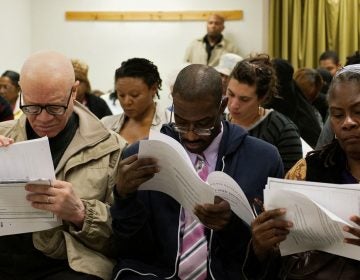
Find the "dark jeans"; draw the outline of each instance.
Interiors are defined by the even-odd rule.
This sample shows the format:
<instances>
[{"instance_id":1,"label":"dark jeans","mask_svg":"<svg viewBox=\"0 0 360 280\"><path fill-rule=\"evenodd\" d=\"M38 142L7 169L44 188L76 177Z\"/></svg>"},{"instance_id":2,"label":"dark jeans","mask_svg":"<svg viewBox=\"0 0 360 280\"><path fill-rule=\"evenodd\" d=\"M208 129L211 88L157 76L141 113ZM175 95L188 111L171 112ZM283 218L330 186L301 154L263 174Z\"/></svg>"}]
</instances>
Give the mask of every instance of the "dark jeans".
<instances>
[{"instance_id":1,"label":"dark jeans","mask_svg":"<svg viewBox=\"0 0 360 280\"><path fill-rule=\"evenodd\" d=\"M101 279L95 276L85 274L74 271L70 268L66 259L62 260L57 260L46 256L41 252L34 248L32 241L32 234L25 233L27 234L22 234L6 236L0 236L0 280L97 280Z\"/></svg>"},{"instance_id":2,"label":"dark jeans","mask_svg":"<svg viewBox=\"0 0 360 280\"><path fill-rule=\"evenodd\" d=\"M26 275L21 275L17 273L15 274L17 275L9 275L0 271L0 279L3 280L101 280L101 278L91 275L89 275L77 272L70 269L70 268L66 270L56 272L49 274L46 272L47 268L44 268L44 271L40 271Z\"/></svg>"}]
</instances>

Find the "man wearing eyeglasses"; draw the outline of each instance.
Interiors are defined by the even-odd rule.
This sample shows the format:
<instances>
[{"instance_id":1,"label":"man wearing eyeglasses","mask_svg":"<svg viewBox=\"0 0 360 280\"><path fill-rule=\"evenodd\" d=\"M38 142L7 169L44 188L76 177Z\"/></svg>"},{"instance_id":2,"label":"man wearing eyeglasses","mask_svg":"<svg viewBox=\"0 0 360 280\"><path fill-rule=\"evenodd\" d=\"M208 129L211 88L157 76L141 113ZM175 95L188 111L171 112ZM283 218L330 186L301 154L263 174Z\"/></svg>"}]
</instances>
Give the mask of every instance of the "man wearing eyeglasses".
<instances>
[{"instance_id":1,"label":"man wearing eyeglasses","mask_svg":"<svg viewBox=\"0 0 360 280\"><path fill-rule=\"evenodd\" d=\"M188 236L194 231L187 227L188 213L172 198L162 193L149 191L136 191L139 185L153 177L159 170L155 158L137 158L138 145L132 145L123 152L124 159L119 163L119 181L114 191L115 202L111 209L118 262L114 270L113 279L243 279L246 272L243 268L245 258L249 259L247 269L256 273L261 267L251 253L250 240L251 236L249 227L231 211L229 203L217 197L214 204L197 205L193 212L202 224L199 230L199 242L188 246ZM279 154L275 147L258 139L249 136L245 130L226 121L221 121L221 116L227 104L227 99L222 97L222 83L220 74L214 69L203 65L193 64L185 68L179 73L173 88L173 111L175 123L163 126L161 131L182 143L195 167L198 156L204 157L208 173L217 170L222 170L233 178L242 188L250 202L256 199L262 199L262 192L269 177L283 177L283 166ZM189 264L185 261L199 252L199 257ZM198 227L196 219L192 225ZM206 247L200 253L199 247Z\"/></svg>"},{"instance_id":2,"label":"man wearing eyeglasses","mask_svg":"<svg viewBox=\"0 0 360 280\"><path fill-rule=\"evenodd\" d=\"M63 225L53 229L39 232L5 236L0 236L0 279L47 279L51 280L64 279L76 280L85 279L110 279L113 263L106 257L111 231L109 205L112 201L112 188L115 183L115 175L120 153L125 144L116 134L107 130L96 117L89 112L86 108L75 101L79 81L75 81L74 70L70 60L61 54L53 51L43 51L31 55L25 62L22 68L20 78L21 93L20 98L20 107L24 114L18 120L0 123L0 134L7 137L0 137L0 146L5 146L12 143L47 136L49 140L50 148L57 179L51 182L51 186L27 184L25 188L30 193L26 196L34 208L52 212L63 220Z\"/></svg>"}]
</instances>

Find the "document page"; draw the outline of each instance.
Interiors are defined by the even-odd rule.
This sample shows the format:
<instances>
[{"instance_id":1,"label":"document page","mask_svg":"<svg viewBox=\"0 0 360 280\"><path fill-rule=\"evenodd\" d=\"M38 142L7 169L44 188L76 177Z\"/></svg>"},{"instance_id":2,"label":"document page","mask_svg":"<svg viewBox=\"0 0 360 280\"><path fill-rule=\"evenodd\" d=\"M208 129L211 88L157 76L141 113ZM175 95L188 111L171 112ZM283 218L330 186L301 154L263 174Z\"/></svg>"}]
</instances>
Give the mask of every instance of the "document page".
<instances>
[{"instance_id":1,"label":"document page","mask_svg":"<svg viewBox=\"0 0 360 280\"><path fill-rule=\"evenodd\" d=\"M279 189L290 190L298 192L308 196L314 201L335 214L343 220L347 221L355 226L355 224L349 221L350 216L356 214L360 214L360 184L336 184L302 181L281 179L277 178L269 178L268 181L267 188L272 189Z\"/></svg>"},{"instance_id":2,"label":"document page","mask_svg":"<svg viewBox=\"0 0 360 280\"><path fill-rule=\"evenodd\" d=\"M26 182L30 180L47 179L55 179L54 169L49 145L47 136L42 138L15 143L7 147L0 147L0 183L17 182Z\"/></svg>"},{"instance_id":3,"label":"document page","mask_svg":"<svg viewBox=\"0 0 360 280\"><path fill-rule=\"evenodd\" d=\"M24 189L26 183L18 183L16 184L13 183L9 184L2 184L0 187L0 194L1 192L0 201L1 205L0 210L0 220L2 221L7 220L15 222L27 222L35 220L39 221L57 220L52 212L44 211L33 208L27 200L25 196L26 192ZM49 185L50 187L49 181L37 181L33 182L29 181L29 183L38 184Z\"/></svg>"},{"instance_id":4,"label":"document page","mask_svg":"<svg viewBox=\"0 0 360 280\"><path fill-rule=\"evenodd\" d=\"M14 234L37 231L52 228L61 225L61 221L51 212L36 209L32 207L30 202L26 200L26 196L25 185L28 183L50 185L50 181L55 179L55 175L48 140L46 137L33 140L15 143L7 147L0 147L0 235Z\"/></svg>"},{"instance_id":5,"label":"document page","mask_svg":"<svg viewBox=\"0 0 360 280\"><path fill-rule=\"evenodd\" d=\"M156 174L153 178L140 186L139 190L153 190L162 192L168 194L180 203L183 207L191 212L196 204L214 203L215 195L220 197L229 202L233 212L250 225L254 217L252 209L245 195L238 184L231 177L225 173L220 171L216 171L209 174L206 183L198 176L188 155L182 145L172 138L156 131L151 131L149 139L140 141L139 152L139 157L152 157L157 159L160 167L160 172Z\"/></svg>"},{"instance_id":6,"label":"document page","mask_svg":"<svg viewBox=\"0 0 360 280\"><path fill-rule=\"evenodd\" d=\"M360 251L357 246L344 243L344 237L354 237L342 230L344 225L352 226L356 225L349 220L350 216L355 214L359 215L360 193L358 190L353 190L351 186L347 188L342 185L327 184L311 182L296 181L270 178L267 187L264 191L265 209L284 208L288 209L284 218L295 223L286 240L280 243L280 250L282 255L286 255L311 250L319 250L353 259L360 260Z\"/></svg>"},{"instance_id":7,"label":"document page","mask_svg":"<svg viewBox=\"0 0 360 280\"><path fill-rule=\"evenodd\" d=\"M170 137L158 132L157 133L152 131L150 134L149 140L141 140L139 148L139 157L152 157L157 159L160 167L160 172L156 174L153 178L144 183L140 186L139 190L150 190L159 191L168 194L176 200L186 209L192 213L195 204L214 203L214 190L205 182L199 177L194 168L188 155L180 143Z\"/></svg>"},{"instance_id":8,"label":"document page","mask_svg":"<svg viewBox=\"0 0 360 280\"><path fill-rule=\"evenodd\" d=\"M210 185L214 188L215 194L216 195L229 202L232 210L235 214L249 225L250 225L254 218L255 217L252 209L244 193L240 187L234 179L225 173L220 171L216 171L211 173L208 177L208 181Z\"/></svg>"}]
</instances>

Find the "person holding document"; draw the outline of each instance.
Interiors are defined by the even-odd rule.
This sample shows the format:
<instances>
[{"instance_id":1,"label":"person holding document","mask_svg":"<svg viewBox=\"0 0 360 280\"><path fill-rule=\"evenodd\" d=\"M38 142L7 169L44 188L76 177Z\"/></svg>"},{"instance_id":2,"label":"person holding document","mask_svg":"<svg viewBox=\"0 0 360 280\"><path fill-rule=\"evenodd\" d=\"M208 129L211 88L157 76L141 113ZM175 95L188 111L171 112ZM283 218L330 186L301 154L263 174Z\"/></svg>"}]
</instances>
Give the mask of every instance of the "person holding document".
<instances>
[{"instance_id":1,"label":"person holding document","mask_svg":"<svg viewBox=\"0 0 360 280\"><path fill-rule=\"evenodd\" d=\"M357 184L360 180L360 64L346 66L339 70L332 80L328 93L331 126L336 136L332 143L325 146L321 149L310 153L306 158L299 161L288 173L286 178L290 179L339 184ZM308 279L360 279L360 262L355 260L319 251L310 251L304 253L282 258L281 265L273 266L266 279ZM263 212L255 220L252 226L255 254L265 262L271 262L277 258L277 245L284 240L291 229L292 221L286 221L280 219L287 209L276 209ZM344 242L350 244L360 246L360 214L355 213L348 219L359 227L344 226L343 230L353 235L353 238L345 238ZM360 250L354 245L353 250Z\"/></svg>"},{"instance_id":2,"label":"person holding document","mask_svg":"<svg viewBox=\"0 0 360 280\"><path fill-rule=\"evenodd\" d=\"M124 151L122 160L119 165L119 182L114 190L115 202L111 209L115 240L114 249L118 255L118 262L114 270L113 279L244 279L242 264L246 256L253 264L249 271L259 269L257 261L248 248L251 236L249 227L231 211L229 203L217 197L213 204L196 205L192 213L186 210L176 201L164 193L145 190L138 191L139 186L154 176L159 170L155 158L138 158L138 144L133 144ZM161 132L172 137L183 145L200 177L205 181L208 174L215 170L221 170L231 176L241 187L250 202L257 198L261 198L268 176L283 177L283 165L279 154L275 147L259 139L249 136L245 130L226 121L221 121L221 117L227 104L227 98L222 96L222 83L220 74L212 67L196 64L192 64L181 70L177 77L172 91L173 101L173 117L174 122L163 126ZM168 154L170 160L173 155Z\"/></svg>"},{"instance_id":3,"label":"person holding document","mask_svg":"<svg viewBox=\"0 0 360 280\"><path fill-rule=\"evenodd\" d=\"M0 146L7 146L13 143L48 136L56 177L50 185L40 185L28 184L25 188L28 192L27 199L34 208L52 212L64 222L61 226L46 231L4 236L0 236L0 279L71 279L110 279L113 263L105 256L109 251L109 240L112 232L108 204L112 202L112 188L116 182L116 173L120 152L126 143L117 134L107 130L97 118L87 109L75 100L79 81L75 81L74 70L70 60L60 53L52 51L41 51L30 56L25 62L21 70L20 81L21 90L20 97L20 107L24 114L17 120L0 123Z\"/></svg>"}]
</instances>

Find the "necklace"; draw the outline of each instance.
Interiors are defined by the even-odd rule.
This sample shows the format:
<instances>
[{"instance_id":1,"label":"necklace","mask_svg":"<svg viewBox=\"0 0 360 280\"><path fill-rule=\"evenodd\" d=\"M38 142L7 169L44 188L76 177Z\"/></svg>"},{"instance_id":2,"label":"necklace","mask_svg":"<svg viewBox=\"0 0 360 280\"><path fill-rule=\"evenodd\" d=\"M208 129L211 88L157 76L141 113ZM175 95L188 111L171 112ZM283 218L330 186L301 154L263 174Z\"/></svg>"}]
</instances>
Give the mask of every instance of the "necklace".
<instances>
[{"instance_id":1,"label":"necklace","mask_svg":"<svg viewBox=\"0 0 360 280\"><path fill-rule=\"evenodd\" d=\"M262 118L266 113L266 109L260 106L258 108L258 112L253 119L250 124L244 125L241 124L235 120L233 118L230 112L228 115L228 121L232 123L238 124L244 127L250 127Z\"/></svg>"}]
</instances>

